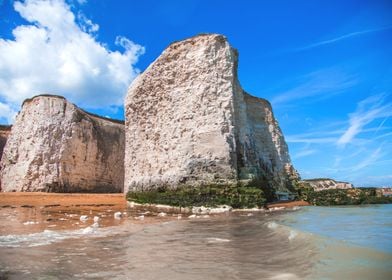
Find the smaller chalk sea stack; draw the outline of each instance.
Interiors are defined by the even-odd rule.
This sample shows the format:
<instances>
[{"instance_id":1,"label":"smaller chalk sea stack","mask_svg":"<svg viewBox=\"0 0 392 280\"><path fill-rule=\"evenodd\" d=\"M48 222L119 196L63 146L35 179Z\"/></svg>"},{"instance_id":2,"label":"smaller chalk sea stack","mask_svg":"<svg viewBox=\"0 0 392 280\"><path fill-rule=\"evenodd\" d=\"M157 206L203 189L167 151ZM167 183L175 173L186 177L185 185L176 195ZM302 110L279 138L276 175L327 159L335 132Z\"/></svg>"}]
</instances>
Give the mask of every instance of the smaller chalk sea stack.
<instances>
[{"instance_id":1,"label":"smaller chalk sea stack","mask_svg":"<svg viewBox=\"0 0 392 280\"><path fill-rule=\"evenodd\" d=\"M124 191L137 192L164 188L175 189L184 186L203 186L211 184L235 184L242 180L260 179L272 189L283 191L290 189L294 180L298 179L298 175L292 165L283 135L274 117L270 103L264 99L251 96L241 88L237 76L238 53L228 42L224 36L217 34L207 34L193 37L170 45L130 86L125 103L126 116L125 181Z\"/></svg>"},{"instance_id":2,"label":"smaller chalk sea stack","mask_svg":"<svg viewBox=\"0 0 392 280\"><path fill-rule=\"evenodd\" d=\"M13 126L4 149L1 161L1 185L2 191L34 191L57 192L122 192L124 171L123 167L124 157L124 126L122 122L100 117L86 112L59 96L41 95L25 101L19 113Z\"/></svg>"}]
</instances>

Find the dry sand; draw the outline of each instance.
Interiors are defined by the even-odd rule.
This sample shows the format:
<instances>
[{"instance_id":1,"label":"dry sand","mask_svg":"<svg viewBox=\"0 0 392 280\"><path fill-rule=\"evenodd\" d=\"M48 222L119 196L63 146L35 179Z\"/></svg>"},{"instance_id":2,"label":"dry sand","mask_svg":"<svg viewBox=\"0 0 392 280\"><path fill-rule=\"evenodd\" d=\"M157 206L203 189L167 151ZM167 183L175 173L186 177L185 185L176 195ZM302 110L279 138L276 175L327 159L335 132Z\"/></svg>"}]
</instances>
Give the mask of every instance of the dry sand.
<instances>
[{"instance_id":1,"label":"dry sand","mask_svg":"<svg viewBox=\"0 0 392 280\"><path fill-rule=\"evenodd\" d=\"M0 193L0 207L9 205L13 206L40 207L42 206L47 207L71 207L69 206L78 207L86 206L88 207L93 206L97 207L104 206L108 206L122 209L126 207L126 202L124 194L63 194L55 193L21 192L13 192L5 193Z\"/></svg>"}]
</instances>

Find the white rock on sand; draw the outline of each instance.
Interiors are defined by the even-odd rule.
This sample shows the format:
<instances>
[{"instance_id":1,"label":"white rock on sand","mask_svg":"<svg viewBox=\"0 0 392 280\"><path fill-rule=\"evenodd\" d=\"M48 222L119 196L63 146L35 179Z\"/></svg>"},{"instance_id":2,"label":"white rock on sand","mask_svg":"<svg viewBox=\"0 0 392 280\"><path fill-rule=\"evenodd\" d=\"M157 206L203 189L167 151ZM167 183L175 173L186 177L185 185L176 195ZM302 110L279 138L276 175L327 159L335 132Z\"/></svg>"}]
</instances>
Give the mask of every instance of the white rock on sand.
<instances>
[{"instance_id":1,"label":"white rock on sand","mask_svg":"<svg viewBox=\"0 0 392 280\"><path fill-rule=\"evenodd\" d=\"M38 224L38 222L30 221L26 221L28 222L24 222L23 225L29 225Z\"/></svg>"},{"instance_id":2,"label":"white rock on sand","mask_svg":"<svg viewBox=\"0 0 392 280\"><path fill-rule=\"evenodd\" d=\"M227 205L222 205L222 206L215 208L211 208L209 213L212 214L218 214L232 211L232 207Z\"/></svg>"},{"instance_id":3,"label":"white rock on sand","mask_svg":"<svg viewBox=\"0 0 392 280\"><path fill-rule=\"evenodd\" d=\"M211 208L206 207L202 206L200 207L192 207L192 213L195 214L201 214L201 215L210 213L211 209Z\"/></svg>"},{"instance_id":4,"label":"white rock on sand","mask_svg":"<svg viewBox=\"0 0 392 280\"><path fill-rule=\"evenodd\" d=\"M80 221L84 222L88 220L89 219L87 215L81 215L80 217Z\"/></svg>"},{"instance_id":5,"label":"white rock on sand","mask_svg":"<svg viewBox=\"0 0 392 280\"><path fill-rule=\"evenodd\" d=\"M286 209L285 207L271 207L273 208L269 208L269 210L270 212L274 211L278 211Z\"/></svg>"},{"instance_id":6,"label":"white rock on sand","mask_svg":"<svg viewBox=\"0 0 392 280\"><path fill-rule=\"evenodd\" d=\"M122 217L122 213L120 212L115 212L114 214L114 218L117 219L121 219Z\"/></svg>"},{"instance_id":7,"label":"white rock on sand","mask_svg":"<svg viewBox=\"0 0 392 280\"><path fill-rule=\"evenodd\" d=\"M164 217L168 215L167 214L163 212L161 212L156 216L160 217Z\"/></svg>"}]
</instances>

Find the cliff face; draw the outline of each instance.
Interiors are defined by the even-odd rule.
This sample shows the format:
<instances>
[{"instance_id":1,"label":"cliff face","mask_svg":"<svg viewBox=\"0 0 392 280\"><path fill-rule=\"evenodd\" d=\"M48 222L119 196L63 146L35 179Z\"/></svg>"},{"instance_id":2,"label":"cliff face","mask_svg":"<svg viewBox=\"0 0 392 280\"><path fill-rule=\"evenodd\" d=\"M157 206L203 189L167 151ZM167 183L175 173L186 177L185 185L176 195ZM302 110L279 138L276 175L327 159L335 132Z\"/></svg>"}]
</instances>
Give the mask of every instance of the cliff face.
<instances>
[{"instance_id":1,"label":"cliff face","mask_svg":"<svg viewBox=\"0 0 392 280\"><path fill-rule=\"evenodd\" d=\"M263 177L276 189L285 189L290 182L289 176L296 179L297 175L291 164L284 138L274 117L268 101L251 96L243 91L237 79L237 53L229 44L223 35L202 35L171 44L149 68L134 81L129 89L125 104L126 116L125 183L125 190L144 190L161 186L174 187L181 185L200 185L208 183L233 183L240 179L249 179L255 177Z\"/></svg>"},{"instance_id":2,"label":"cliff face","mask_svg":"<svg viewBox=\"0 0 392 280\"><path fill-rule=\"evenodd\" d=\"M327 190L328 189L349 189L353 188L353 184L346 182L342 182L336 181L332 179L322 178L319 179L315 179L303 180L302 182L309 184L315 191Z\"/></svg>"},{"instance_id":3,"label":"cliff face","mask_svg":"<svg viewBox=\"0 0 392 280\"><path fill-rule=\"evenodd\" d=\"M60 192L121 192L123 188L123 160L125 139L123 124L89 114L68 102L64 98L55 96L38 96L24 102L21 111L18 115L7 142L1 162L2 191L37 191Z\"/></svg>"},{"instance_id":4,"label":"cliff face","mask_svg":"<svg viewBox=\"0 0 392 280\"><path fill-rule=\"evenodd\" d=\"M5 146L9 135L11 130L11 126L0 125L0 160L1 160L3 152Z\"/></svg>"},{"instance_id":5,"label":"cliff face","mask_svg":"<svg viewBox=\"0 0 392 280\"><path fill-rule=\"evenodd\" d=\"M11 130L11 126L0 125L0 162L2 157L3 151L5 146L9 135ZM1 175L0 177L0 192L1 190ZM1 165L0 167L0 173L1 171Z\"/></svg>"}]
</instances>

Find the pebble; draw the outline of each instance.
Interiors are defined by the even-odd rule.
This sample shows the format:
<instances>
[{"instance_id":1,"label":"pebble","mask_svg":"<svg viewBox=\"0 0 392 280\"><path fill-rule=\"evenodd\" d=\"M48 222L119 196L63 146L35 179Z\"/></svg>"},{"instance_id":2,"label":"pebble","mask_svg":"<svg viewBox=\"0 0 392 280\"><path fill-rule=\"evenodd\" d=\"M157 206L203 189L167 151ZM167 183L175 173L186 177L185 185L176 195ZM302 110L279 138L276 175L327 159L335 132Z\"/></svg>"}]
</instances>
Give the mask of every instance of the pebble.
<instances>
[{"instance_id":1,"label":"pebble","mask_svg":"<svg viewBox=\"0 0 392 280\"><path fill-rule=\"evenodd\" d=\"M84 222L88 220L88 216L86 215L81 215L80 217L80 221Z\"/></svg>"},{"instance_id":2,"label":"pebble","mask_svg":"<svg viewBox=\"0 0 392 280\"><path fill-rule=\"evenodd\" d=\"M122 217L122 213L120 212L115 212L114 214L114 218L117 219L121 219Z\"/></svg>"}]
</instances>

